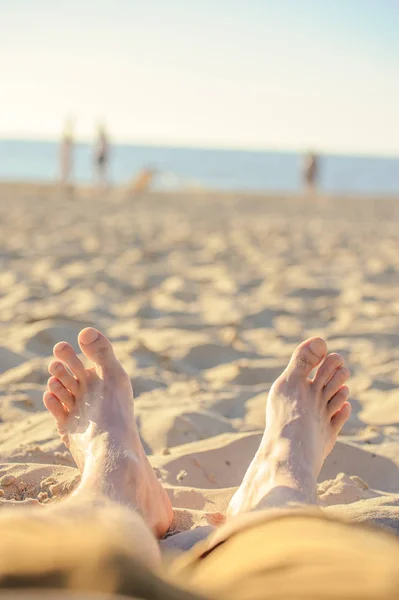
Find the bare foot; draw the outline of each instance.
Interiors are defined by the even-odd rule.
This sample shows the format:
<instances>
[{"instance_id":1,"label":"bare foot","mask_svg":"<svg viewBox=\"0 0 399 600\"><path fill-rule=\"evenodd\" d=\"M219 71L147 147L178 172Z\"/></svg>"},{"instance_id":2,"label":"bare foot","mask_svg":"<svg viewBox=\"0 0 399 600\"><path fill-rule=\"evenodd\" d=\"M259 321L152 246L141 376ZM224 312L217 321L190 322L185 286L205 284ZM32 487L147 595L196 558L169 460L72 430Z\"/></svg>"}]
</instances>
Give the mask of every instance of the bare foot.
<instances>
[{"instance_id":1,"label":"bare foot","mask_svg":"<svg viewBox=\"0 0 399 600\"><path fill-rule=\"evenodd\" d=\"M316 485L318 476L325 458L333 448L341 428L350 415L351 407L348 401L349 389L343 385L349 376L349 371L343 365L343 358L337 354L330 354L319 368L313 380L309 379L312 370L321 363L327 351L326 343L320 338L311 338L297 347L286 370L275 382L270 391L266 408L266 428L259 448L239 488L231 500L228 510L230 516L250 510L282 505L292 501L302 503L316 503Z\"/></svg>"},{"instance_id":2,"label":"bare foot","mask_svg":"<svg viewBox=\"0 0 399 600\"><path fill-rule=\"evenodd\" d=\"M134 418L133 405L133 395L130 379L116 358L111 345L106 337L93 328L87 328L80 332L78 339L82 351L94 364L94 368L86 369L70 345L63 341L54 346L54 354L57 359L49 364L49 371L52 376L48 381L48 389L43 398L45 406L53 415L62 440L69 449L82 474L80 489L108 496L117 501L134 508L141 514L151 529L160 537L165 534L170 525L173 513L169 497L158 481L143 449Z\"/></svg>"}]
</instances>

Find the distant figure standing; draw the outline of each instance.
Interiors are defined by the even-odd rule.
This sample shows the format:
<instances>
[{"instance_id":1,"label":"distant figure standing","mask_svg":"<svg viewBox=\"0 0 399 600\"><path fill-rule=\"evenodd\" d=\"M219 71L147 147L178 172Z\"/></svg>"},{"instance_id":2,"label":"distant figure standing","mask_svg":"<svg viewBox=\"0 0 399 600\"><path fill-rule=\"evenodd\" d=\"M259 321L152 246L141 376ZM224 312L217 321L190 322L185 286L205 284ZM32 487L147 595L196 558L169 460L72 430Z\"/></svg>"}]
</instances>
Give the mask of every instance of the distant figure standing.
<instances>
[{"instance_id":1,"label":"distant figure standing","mask_svg":"<svg viewBox=\"0 0 399 600\"><path fill-rule=\"evenodd\" d=\"M66 123L61 141L60 154L60 173L61 185L65 188L72 188L73 154L74 147L73 126L73 122L70 118Z\"/></svg>"},{"instance_id":2,"label":"distant figure standing","mask_svg":"<svg viewBox=\"0 0 399 600\"><path fill-rule=\"evenodd\" d=\"M107 187L107 172L109 157L109 144L105 128L103 125L100 125L98 129L98 135L95 147L95 157L94 155L96 169L97 173L97 179L99 186L103 188Z\"/></svg>"},{"instance_id":3,"label":"distant figure standing","mask_svg":"<svg viewBox=\"0 0 399 600\"><path fill-rule=\"evenodd\" d=\"M303 175L304 180L305 188L307 192L315 192L317 186L318 170L318 159L315 153L311 152L306 155L304 160Z\"/></svg>"}]
</instances>

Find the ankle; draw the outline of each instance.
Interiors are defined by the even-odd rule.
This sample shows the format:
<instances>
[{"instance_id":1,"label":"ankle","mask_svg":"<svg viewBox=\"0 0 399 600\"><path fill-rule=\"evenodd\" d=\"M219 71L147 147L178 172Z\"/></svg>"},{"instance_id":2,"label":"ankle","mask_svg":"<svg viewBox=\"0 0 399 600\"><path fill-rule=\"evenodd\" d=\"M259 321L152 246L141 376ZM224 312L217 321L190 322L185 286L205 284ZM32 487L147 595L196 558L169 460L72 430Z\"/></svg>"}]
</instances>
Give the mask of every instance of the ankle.
<instances>
[{"instance_id":1,"label":"ankle","mask_svg":"<svg viewBox=\"0 0 399 600\"><path fill-rule=\"evenodd\" d=\"M259 510L263 508L275 506L285 506L295 504L317 504L317 494L316 481L312 479L305 480L302 476L300 480L296 479L291 473L279 473L274 477L270 477L265 485L259 488L258 496L255 508Z\"/></svg>"},{"instance_id":2,"label":"ankle","mask_svg":"<svg viewBox=\"0 0 399 600\"><path fill-rule=\"evenodd\" d=\"M257 510L269 507L296 504L317 504L316 490L317 486L317 480L314 467L301 460L301 454L290 441L284 438L274 440L266 440L261 446L247 474L244 484L246 490L245 494L250 498L250 510Z\"/></svg>"}]
</instances>

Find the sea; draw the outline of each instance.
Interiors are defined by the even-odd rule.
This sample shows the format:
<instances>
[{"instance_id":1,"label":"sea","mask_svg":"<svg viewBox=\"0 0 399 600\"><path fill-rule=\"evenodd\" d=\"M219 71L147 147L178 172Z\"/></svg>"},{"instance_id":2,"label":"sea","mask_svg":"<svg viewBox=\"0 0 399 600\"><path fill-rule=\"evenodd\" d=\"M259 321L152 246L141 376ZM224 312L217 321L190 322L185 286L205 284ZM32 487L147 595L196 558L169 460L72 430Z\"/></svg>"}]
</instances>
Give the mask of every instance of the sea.
<instances>
[{"instance_id":1,"label":"sea","mask_svg":"<svg viewBox=\"0 0 399 600\"><path fill-rule=\"evenodd\" d=\"M303 159L301 153L220 149L113 144L111 148L109 171L110 182L115 185L127 184L144 168L155 168L154 188L162 190L208 189L226 191L277 192L300 192L302 185L301 170ZM318 184L321 191L333 194L399 195L399 157L352 156L321 154L319 158L319 169ZM16 139L0 140L0 180L49 182L59 179L59 144L55 141L39 141ZM76 183L91 184L94 180L93 148L88 144L78 142L75 146L73 175Z\"/></svg>"}]
</instances>

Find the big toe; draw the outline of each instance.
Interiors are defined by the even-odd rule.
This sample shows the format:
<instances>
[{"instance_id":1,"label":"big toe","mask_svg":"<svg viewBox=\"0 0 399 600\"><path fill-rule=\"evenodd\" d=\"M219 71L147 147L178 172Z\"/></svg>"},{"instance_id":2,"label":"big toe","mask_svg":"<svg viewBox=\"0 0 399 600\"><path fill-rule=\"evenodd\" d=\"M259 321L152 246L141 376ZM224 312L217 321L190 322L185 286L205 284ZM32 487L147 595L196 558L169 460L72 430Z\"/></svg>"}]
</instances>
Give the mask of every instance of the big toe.
<instances>
[{"instance_id":1,"label":"big toe","mask_svg":"<svg viewBox=\"0 0 399 600\"><path fill-rule=\"evenodd\" d=\"M312 371L322 360L326 354L327 350L326 342L321 338L317 337L313 337L300 344L294 351L289 364L285 373L290 376L308 377Z\"/></svg>"},{"instance_id":2,"label":"big toe","mask_svg":"<svg viewBox=\"0 0 399 600\"><path fill-rule=\"evenodd\" d=\"M95 363L103 367L110 366L116 362L116 358L111 343L104 335L94 328L89 327L82 330L79 335L78 338L79 345L84 355Z\"/></svg>"}]
</instances>

